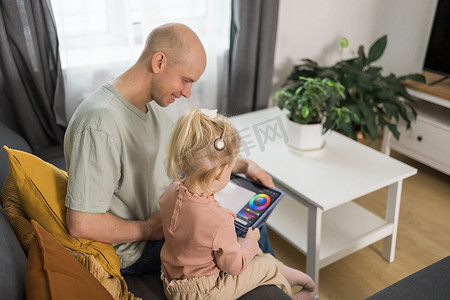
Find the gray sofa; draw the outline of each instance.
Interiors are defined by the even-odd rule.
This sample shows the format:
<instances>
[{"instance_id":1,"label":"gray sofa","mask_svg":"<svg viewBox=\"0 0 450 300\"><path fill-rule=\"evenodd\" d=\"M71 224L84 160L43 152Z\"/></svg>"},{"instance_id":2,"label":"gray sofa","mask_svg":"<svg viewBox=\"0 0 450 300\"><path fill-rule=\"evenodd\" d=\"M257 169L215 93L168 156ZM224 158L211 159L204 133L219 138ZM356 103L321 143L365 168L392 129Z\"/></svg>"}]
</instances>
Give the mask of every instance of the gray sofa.
<instances>
[{"instance_id":1,"label":"gray sofa","mask_svg":"<svg viewBox=\"0 0 450 300\"><path fill-rule=\"evenodd\" d=\"M27 258L19 243L13 230L2 208L0 207L0 289L2 292L1 299L7 299L11 300L20 299L25 299L25 277L27 262ZM164 295L161 281L158 272L142 275L130 275L124 276L129 290L136 296L144 299L166 299ZM32 153L31 148L27 142L19 135L11 130L0 122L0 146L6 145L10 148L24 151ZM279 289L276 286L261 286L241 297L242 300L253 299L289 299L289 297ZM33 153L36 155L62 169L66 169L61 145ZM8 158L5 150L0 147L0 190L3 189L3 184L9 172Z\"/></svg>"},{"instance_id":2,"label":"gray sofa","mask_svg":"<svg viewBox=\"0 0 450 300\"><path fill-rule=\"evenodd\" d=\"M426 299L441 300L450 299L450 255L429 266L410 275L386 288L367 298L366 300L385 300L408 299L419 299L428 300Z\"/></svg>"}]
</instances>

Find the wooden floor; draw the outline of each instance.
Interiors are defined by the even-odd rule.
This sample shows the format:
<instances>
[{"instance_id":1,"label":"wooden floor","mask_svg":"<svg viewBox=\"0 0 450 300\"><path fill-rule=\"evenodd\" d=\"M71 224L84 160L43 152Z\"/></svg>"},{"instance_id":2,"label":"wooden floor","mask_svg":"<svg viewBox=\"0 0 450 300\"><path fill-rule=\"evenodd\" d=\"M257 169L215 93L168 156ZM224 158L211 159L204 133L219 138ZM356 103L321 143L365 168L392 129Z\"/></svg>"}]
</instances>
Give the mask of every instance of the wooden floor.
<instances>
[{"instance_id":1,"label":"wooden floor","mask_svg":"<svg viewBox=\"0 0 450 300\"><path fill-rule=\"evenodd\" d=\"M319 296L320 300L333 299L364 299L411 274L445 257L450 255L450 176L435 170L397 153L393 152L391 156L418 169L418 173L404 181L403 185L398 233L395 259L394 263L389 263L381 257L382 241L378 242L352 254L320 270L319 275ZM276 257L287 265L306 271L306 257L269 229L269 235ZM355 201L383 218L384 216L387 194L387 188L385 188L358 199ZM370 146L376 149L380 149L381 140L377 139Z\"/></svg>"}]
</instances>

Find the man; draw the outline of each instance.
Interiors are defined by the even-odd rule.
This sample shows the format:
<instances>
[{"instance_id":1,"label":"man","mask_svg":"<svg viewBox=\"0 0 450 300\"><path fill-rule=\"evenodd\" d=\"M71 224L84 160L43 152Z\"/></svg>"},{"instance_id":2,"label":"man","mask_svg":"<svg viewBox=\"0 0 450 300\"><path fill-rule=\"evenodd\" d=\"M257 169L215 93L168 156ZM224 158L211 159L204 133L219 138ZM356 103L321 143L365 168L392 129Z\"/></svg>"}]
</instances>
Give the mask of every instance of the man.
<instances>
[{"instance_id":1,"label":"man","mask_svg":"<svg viewBox=\"0 0 450 300\"><path fill-rule=\"evenodd\" d=\"M172 123L163 108L182 96L189 98L193 83L199 80L206 67L206 53L200 40L191 29L181 24L167 24L157 28L150 33L143 51L137 62L128 70L87 97L77 109L70 122L65 136L64 149L69 178L66 200L67 213L66 218L68 228L71 235L113 244L120 259L122 273L142 273L160 268L159 253L163 242L163 238L158 202L160 196L170 183L165 170L166 148L170 134ZM240 158L234 170L270 186L274 186L271 177L252 161ZM266 232L263 228L264 241L263 250L271 251Z\"/></svg>"}]
</instances>

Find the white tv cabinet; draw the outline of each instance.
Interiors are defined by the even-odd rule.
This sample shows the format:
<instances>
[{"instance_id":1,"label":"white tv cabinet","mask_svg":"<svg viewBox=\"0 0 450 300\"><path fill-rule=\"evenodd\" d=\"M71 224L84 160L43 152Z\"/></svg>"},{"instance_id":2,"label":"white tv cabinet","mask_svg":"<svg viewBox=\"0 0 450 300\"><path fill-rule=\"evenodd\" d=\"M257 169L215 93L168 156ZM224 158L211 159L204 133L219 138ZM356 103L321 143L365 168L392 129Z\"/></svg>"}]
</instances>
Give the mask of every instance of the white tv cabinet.
<instances>
[{"instance_id":1,"label":"white tv cabinet","mask_svg":"<svg viewBox=\"0 0 450 300\"><path fill-rule=\"evenodd\" d=\"M450 78L447 79L434 85L430 85L411 81L404 82L409 92L418 101L417 112L418 113L416 121L411 124L412 129L407 131L405 122L400 122L398 129L400 133L400 137L398 141L393 137L389 130L385 129L383 139L381 151L389 156L391 150L401 153L449 175L450 175ZM439 79L440 75L428 72L424 72L427 83L429 83Z\"/></svg>"}]
</instances>

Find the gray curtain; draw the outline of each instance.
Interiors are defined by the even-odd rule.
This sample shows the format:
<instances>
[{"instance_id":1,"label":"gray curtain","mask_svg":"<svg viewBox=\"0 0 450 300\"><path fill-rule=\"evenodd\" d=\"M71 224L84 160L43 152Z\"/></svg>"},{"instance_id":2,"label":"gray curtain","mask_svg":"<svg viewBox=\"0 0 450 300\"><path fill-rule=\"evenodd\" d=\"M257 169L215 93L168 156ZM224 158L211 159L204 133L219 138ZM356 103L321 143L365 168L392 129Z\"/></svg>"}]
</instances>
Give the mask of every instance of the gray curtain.
<instances>
[{"instance_id":1,"label":"gray curtain","mask_svg":"<svg viewBox=\"0 0 450 300\"><path fill-rule=\"evenodd\" d=\"M232 10L229 69L229 85L228 92L227 113L233 115L266 108L270 97L274 54L277 26L279 0L232 0Z\"/></svg>"},{"instance_id":2,"label":"gray curtain","mask_svg":"<svg viewBox=\"0 0 450 300\"><path fill-rule=\"evenodd\" d=\"M49 0L0 0L0 121L13 130L22 135L35 151L52 146L62 144L66 122L65 111L65 93L58 49L58 42L56 28Z\"/></svg>"}]
</instances>

